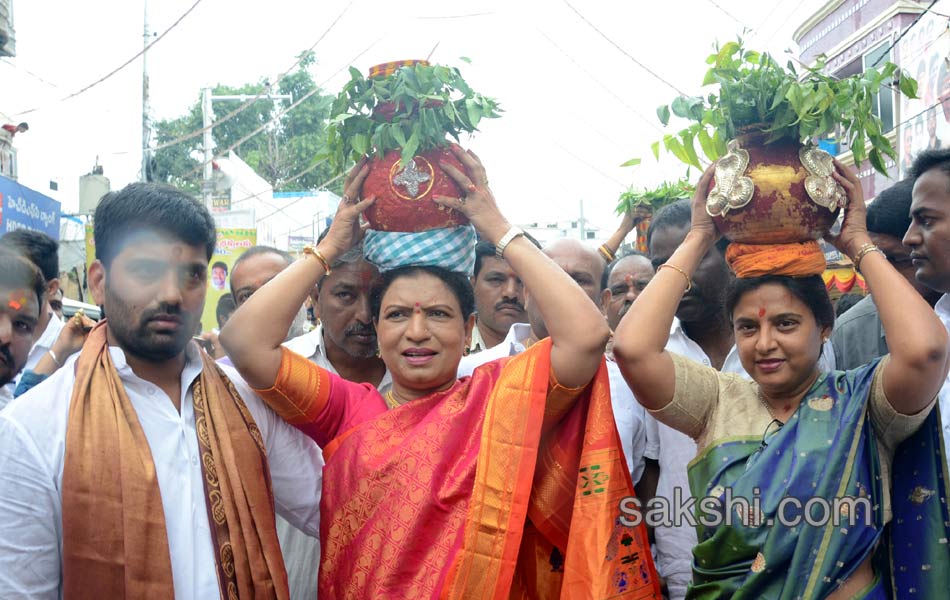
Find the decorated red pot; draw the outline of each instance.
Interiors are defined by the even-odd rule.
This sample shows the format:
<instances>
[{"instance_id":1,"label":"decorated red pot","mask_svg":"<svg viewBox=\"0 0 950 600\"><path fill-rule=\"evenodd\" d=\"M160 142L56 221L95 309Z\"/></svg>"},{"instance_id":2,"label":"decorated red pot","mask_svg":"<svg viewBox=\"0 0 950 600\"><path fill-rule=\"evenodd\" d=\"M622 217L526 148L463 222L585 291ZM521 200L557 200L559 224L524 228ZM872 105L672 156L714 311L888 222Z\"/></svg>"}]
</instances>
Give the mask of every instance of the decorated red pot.
<instances>
[{"instance_id":1,"label":"decorated red pot","mask_svg":"<svg viewBox=\"0 0 950 600\"><path fill-rule=\"evenodd\" d=\"M738 137L729 143L727 152L717 164L714 181L707 197L707 210L721 233L731 241L749 244L778 244L799 242L822 238L834 223L839 211L847 202L846 191L833 179L834 166L830 155L812 145L803 145L793 140L783 140L765 145L766 135L757 133Z\"/></svg>"},{"instance_id":2,"label":"decorated red pot","mask_svg":"<svg viewBox=\"0 0 950 600\"><path fill-rule=\"evenodd\" d=\"M377 157L370 162L370 169L362 189L363 197L376 196L376 201L364 214L372 229L383 231L417 232L438 228L459 226L469 222L462 214L439 205L432 200L433 195L463 198L465 194L439 166L440 162L451 164L464 173L464 167L448 149L442 148L418 154L405 167L399 163L400 151L391 151L381 158Z\"/></svg>"}]
</instances>

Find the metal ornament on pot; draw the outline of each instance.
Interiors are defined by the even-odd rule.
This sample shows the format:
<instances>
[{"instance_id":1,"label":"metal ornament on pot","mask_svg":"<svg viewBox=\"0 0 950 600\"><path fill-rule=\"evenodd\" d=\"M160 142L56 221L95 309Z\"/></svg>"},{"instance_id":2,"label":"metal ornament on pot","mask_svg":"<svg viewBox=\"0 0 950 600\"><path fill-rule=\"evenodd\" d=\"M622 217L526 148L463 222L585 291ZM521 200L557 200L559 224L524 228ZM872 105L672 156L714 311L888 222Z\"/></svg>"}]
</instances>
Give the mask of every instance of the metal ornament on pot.
<instances>
[{"instance_id":1,"label":"metal ornament on pot","mask_svg":"<svg viewBox=\"0 0 950 600\"><path fill-rule=\"evenodd\" d=\"M802 145L795 140L781 140L765 145L766 133L756 132L731 140L727 146L727 152L717 163L713 185L707 196L706 208L721 233L730 241L748 244L781 244L820 239L827 233L837 218L839 210L847 204L846 191L831 177L835 169L831 155L811 144Z\"/></svg>"}]
</instances>

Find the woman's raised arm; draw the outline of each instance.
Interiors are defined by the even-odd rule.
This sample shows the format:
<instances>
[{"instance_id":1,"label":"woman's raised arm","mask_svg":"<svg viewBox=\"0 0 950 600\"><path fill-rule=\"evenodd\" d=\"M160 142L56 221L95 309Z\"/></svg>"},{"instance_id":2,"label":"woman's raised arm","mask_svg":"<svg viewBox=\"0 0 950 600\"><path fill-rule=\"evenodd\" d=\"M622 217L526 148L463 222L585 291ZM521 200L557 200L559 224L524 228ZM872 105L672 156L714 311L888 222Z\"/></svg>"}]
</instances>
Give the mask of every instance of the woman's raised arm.
<instances>
[{"instance_id":1,"label":"woman's raised arm","mask_svg":"<svg viewBox=\"0 0 950 600\"><path fill-rule=\"evenodd\" d=\"M525 237L519 236L510 241L504 250L504 258L521 279L533 302L536 302L552 340L551 364L556 380L564 387L580 387L590 382L598 369L610 332L603 315L577 283ZM489 189L485 170L477 156L453 145L452 151L465 167L466 174L443 162L442 168L468 194L462 199L439 197L435 201L463 213L487 240L497 245L512 226L500 212Z\"/></svg>"},{"instance_id":2,"label":"woman's raised arm","mask_svg":"<svg viewBox=\"0 0 950 600\"><path fill-rule=\"evenodd\" d=\"M873 245L866 228L866 209L861 184L853 170L836 161L837 172L833 176L848 192L849 204L840 234L828 238L840 251L850 257L865 278L873 297L885 332L890 358L884 367L883 378L884 391L891 406L899 413L909 415L919 413L935 398L946 378L948 367L948 337L945 328L931 307Z\"/></svg>"},{"instance_id":3,"label":"woman's raised arm","mask_svg":"<svg viewBox=\"0 0 950 600\"><path fill-rule=\"evenodd\" d=\"M361 238L359 215L376 200L372 198L359 200L360 189L368 171L365 158L351 170L344 185L344 194L329 231L318 247L295 262L254 293L230 318L220 333L219 341L240 373L251 386L258 389L270 388L275 383L281 362L281 346L294 319L312 289L325 274L328 266Z\"/></svg>"},{"instance_id":4,"label":"woman's raised arm","mask_svg":"<svg viewBox=\"0 0 950 600\"><path fill-rule=\"evenodd\" d=\"M672 401L675 387L675 373L673 361L665 348L678 305L691 284L691 277L702 259L718 240L719 234L705 209L705 195L714 172L715 162L704 173L697 185L692 204L691 228L683 242L664 265L659 266L654 277L624 316L615 332L613 351L621 371L638 401L645 407L652 410L661 409Z\"/></svg>"}]
</instances>

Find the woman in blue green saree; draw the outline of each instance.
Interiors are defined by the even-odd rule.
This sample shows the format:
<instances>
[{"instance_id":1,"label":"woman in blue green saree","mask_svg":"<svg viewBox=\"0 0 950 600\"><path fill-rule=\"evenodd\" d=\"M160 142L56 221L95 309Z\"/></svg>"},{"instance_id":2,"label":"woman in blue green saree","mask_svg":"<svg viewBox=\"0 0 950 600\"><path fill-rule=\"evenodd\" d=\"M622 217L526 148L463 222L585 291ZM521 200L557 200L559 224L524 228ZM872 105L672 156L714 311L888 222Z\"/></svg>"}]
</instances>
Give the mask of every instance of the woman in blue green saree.
<instances>
[{"instance_id":1,"label":"woman in blue green saree","mask_svg":"<svg viewBox=\"0 0 950 600\"><path fill-rule=\"evenodd\" d=\"M696 187L690 233L632 306L615 332L614 354L636 397L656 419L696 439L699 454L689 466L690 488L696 503L698 543L693 552L693 581L686 598L832 598L946 598L950 593L946 476L936 417L930 414L948 369L948 334L931 308L872 244L865 226L865 202L856 174L836 162L835 180L849 193L849 207L840 234L828 239L859 266L873 293L892 353L853 371L821 373L817 361L834 322L833 309L820 275L824 260L787 246L751 264L746 248L730 248L737 277L726 298L740 360L752 380L720 372L664 350L677 305L691 285L690 275L720 237L704 207L713 171L710 166Z\"/></svg>"}]
</instances>

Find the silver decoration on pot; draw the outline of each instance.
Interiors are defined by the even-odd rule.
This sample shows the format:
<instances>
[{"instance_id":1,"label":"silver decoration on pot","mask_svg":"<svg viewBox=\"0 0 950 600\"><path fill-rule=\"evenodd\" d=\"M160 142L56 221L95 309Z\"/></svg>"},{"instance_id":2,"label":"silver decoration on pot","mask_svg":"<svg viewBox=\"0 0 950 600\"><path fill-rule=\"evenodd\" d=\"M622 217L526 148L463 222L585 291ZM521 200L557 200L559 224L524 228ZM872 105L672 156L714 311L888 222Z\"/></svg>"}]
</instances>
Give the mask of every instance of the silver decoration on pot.
<instances>
[{"instance_id":1,"label":"silver decoration on pot","mask_svg":"<svg viewBox=\"0 0 950 600\"><path fill-rule=\"evenodd\" d=\"M716 184L707 196L706 207L707 213L711 216L725 216L729 211L739 209L747 205L752 199L754 192L754 184L751 178L744 175L749 163L749 153L740 147L737 140L731 140L727 146L727 152L718 162L715 169L715 178Z\"/></svg>"},{"instance_id":2,"label":"silver decoration on pot","mask_svg":"<svg viewBox=\"0 0 950 600\"><path fill-rule=\"evenodd\" d=\"M393 184L402 186L412 198L418 197L420 184L428 182L431 178L429 174L424 172L419 169L416 163L416 157L413 157L397 175L392 180Z\"/></svg>"},{"instance_id":3,"label":"silver decoration on pot","mask_svg":"<svg viewBox=\"0 0 950 600\"><path fill-rule=\"evenodd\" d=\"M799 149L799 157L802 165L809 174L805 180L804 187L811 200L832 212L845 207L848 201L846 192L842 186L838 184L832 175L835 171L833 159L829 153L811 144L808 144Z\"/></svg>"}]
</instances>

